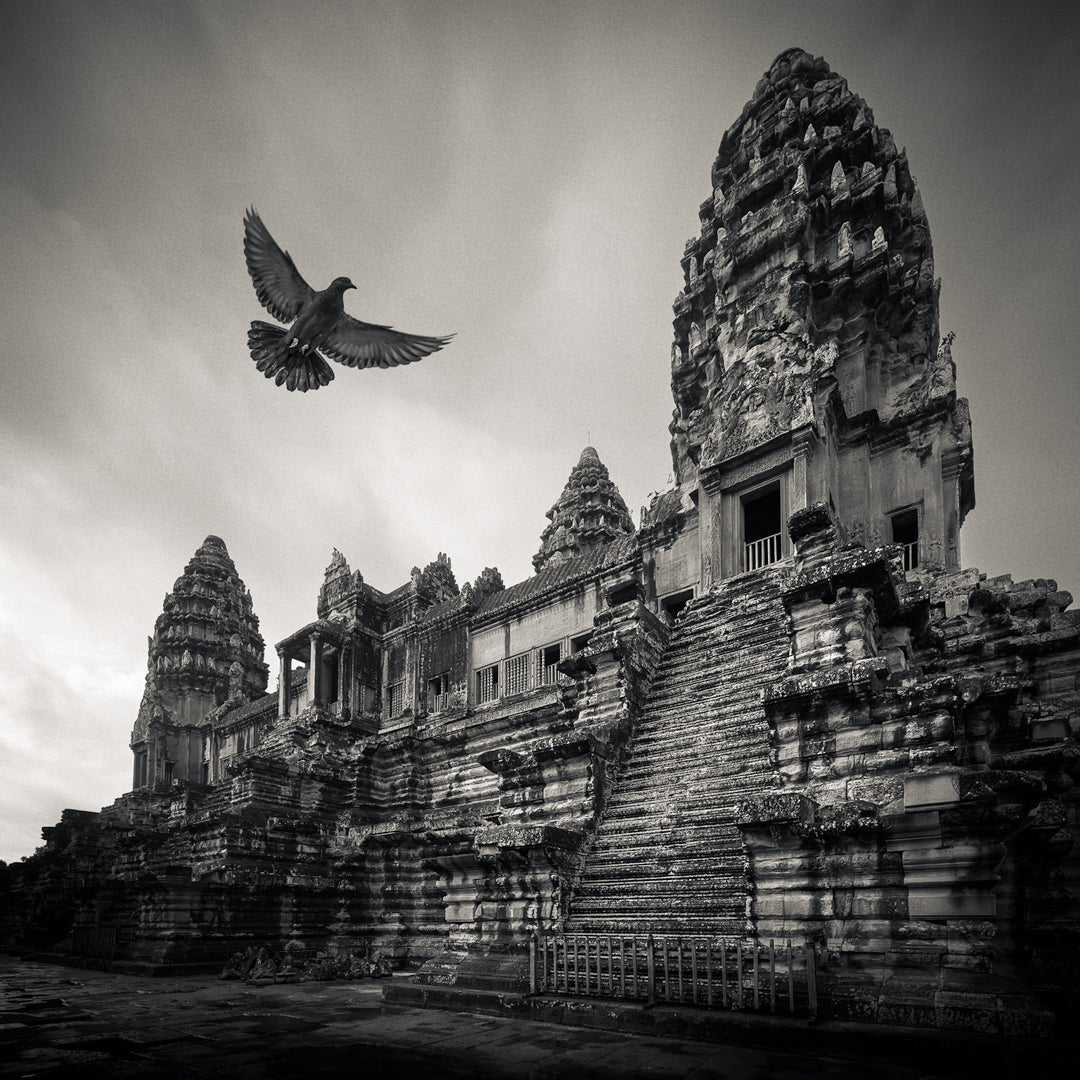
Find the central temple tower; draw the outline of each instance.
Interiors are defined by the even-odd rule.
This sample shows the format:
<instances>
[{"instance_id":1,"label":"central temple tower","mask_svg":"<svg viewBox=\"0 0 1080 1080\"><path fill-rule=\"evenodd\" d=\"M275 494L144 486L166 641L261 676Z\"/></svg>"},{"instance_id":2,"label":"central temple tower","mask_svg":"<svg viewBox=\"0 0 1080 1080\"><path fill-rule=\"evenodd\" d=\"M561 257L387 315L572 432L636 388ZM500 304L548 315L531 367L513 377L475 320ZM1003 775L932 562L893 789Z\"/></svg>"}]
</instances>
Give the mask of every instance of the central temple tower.
<instances>
[{"instance_id":1,"label":"central temple tower","mask_svg":"<svg viewBox=\"0 0 1080 1080\"><path fill-rule=\"evenodd\" d=\"M848 541L903 544L906 569L959 567L959 529L974 500L970 425L966 401L956 399L950 335L939 345L938 294L927 218L906 158L866 105L823 60L791 48L776 59L733 126L724 134L712 172L713 192L700 206L701 234L687 242L682 261L685 285L675 304L672 380L675 409L670 427L676 484L699 505L702 586L779 560L790 553L785 524L793 511L820 501L831 507Z\"/></svg>"}]
</instances>

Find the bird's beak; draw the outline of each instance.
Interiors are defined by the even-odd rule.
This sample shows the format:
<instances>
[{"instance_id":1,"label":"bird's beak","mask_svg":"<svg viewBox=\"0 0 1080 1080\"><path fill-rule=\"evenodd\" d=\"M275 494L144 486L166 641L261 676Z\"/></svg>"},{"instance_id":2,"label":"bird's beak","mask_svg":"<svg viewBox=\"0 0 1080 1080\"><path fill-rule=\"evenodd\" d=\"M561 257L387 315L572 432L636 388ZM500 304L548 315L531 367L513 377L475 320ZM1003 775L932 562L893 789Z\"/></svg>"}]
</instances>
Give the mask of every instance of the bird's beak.
<instances>
[{"instance_id":1,"label":"bird's beak","mask_svg":"<svg viewBox=\"0 0 1080 1080\"><path fill-rule=\"evenodd\" d=\"M346 289L351 289L356 290L357 288L350 280L346 286Z\"/></svg>"}]
</instances>

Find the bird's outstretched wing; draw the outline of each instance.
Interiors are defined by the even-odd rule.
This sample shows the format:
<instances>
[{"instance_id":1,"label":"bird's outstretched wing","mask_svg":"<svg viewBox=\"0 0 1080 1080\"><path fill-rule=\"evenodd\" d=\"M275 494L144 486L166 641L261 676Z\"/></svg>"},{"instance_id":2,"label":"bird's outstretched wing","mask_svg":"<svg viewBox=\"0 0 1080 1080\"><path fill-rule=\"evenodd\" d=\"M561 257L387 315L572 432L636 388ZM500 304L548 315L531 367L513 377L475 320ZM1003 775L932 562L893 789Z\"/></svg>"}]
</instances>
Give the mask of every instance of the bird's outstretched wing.
<instances>
[{"instance_id":1,"label":"bird's outstretched wing","mask_svg":"<svg viewBox=\"0 0 1080 1080\"><path fill-rule=\"evenodd\" d=\"M245 232L244 247L247 266L260 302L279 321L289 323L295 318L302 306L313 297L314 292L298 271L290 255L278 246L253 207L247 211L244 221Z\"/></svg>"},{"instance_id":2,"label":"bird's outstretched wing","mask_svg":"<svg viewBox=\"0 0 1080 1080\"><path fill-rule=\"evenodd\" d=\"M453 335L438 337L420 336L398 331L390 327L362 322L348 315L342 315L319 345L320 350L332 359L350 367L366 368L376 366L384 368L414 362L440 349L450 341Z\"/></svg>"}]
</instances>

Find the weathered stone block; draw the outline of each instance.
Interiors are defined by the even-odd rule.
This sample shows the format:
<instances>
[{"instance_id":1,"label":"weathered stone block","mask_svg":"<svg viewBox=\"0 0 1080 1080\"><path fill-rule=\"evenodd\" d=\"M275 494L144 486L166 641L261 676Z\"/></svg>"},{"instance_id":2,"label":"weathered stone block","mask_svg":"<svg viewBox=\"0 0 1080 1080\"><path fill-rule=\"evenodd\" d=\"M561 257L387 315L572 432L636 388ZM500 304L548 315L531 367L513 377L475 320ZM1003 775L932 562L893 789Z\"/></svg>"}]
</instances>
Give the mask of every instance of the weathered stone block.
<instances>
[{"instance_id":1,"label":"weathered stone block","mask_svg":"<svg viewBox=\"0 0 1080 1080\"><path fill-rule=\"evenodd\" d=\"M1069 736L1069 727L1064 717L1053 717L1047 719L1034 721L1031 726L1032 739L1038 741L1063 739Z\"/></svg>"},{"instance_id":2,"label":"weathered stone block","mask_svg":"<svg viewBox=\"0 0 1080 1080\"><path fill-rule=\"evenodd\" d=\"M947 887L910 889L908 899L908 913L911 918L993 918L996 914L996 900L992 893Z\"/></svg>"},{"instance_id":3,"label":"weathered stone block","mask_svg":"<svg viewBox=\"0 0 1080 1080\"><path fill-rule=\"evenodd\" d=\"M804 795L797 793L784 793L782 794L764 794L743 801L736 809L735 822L740 827L755 825L794 822L810 823L814 820L814 802Z\"/></svg>"},{"instance_id":4,"label":"weathered stone block","mask_svg":"<svg viewBox=\"0 0 1080 1080\"><path fill-rule=\"evenodd\" d=\"M868 728L857 728L835 732L835 750L837 754L862 753L880 749L882 741L880 728L872 727Z\"/></svg>"},{"instance_id":5,"label":"weathered stone block","mask_svg":"<svg viewBox=\"0 0 1080 1080\"><path fill-rule=\"evenodd\" d=\"M908 915L907 895L905 890L866 889L859 892L852 898L851 915L861 918L872 917L904 918Z\"/></svg>"},{"instance_id":6,"label":"weathered stone block","mask_svg":"<svg viewBox=\"0 0 1080 1080\"><path fill-rule=\"evenodd\" d=\"M937 847L941 845L941 820L939 811L912 812L887 819L884 823L887 850L896 851L911 848Z\"/></svg>"},{"instance_id":7,"label":"weathered stone block","mask_svg":"<svg viewBox=\"0 0 1080 1080\"><path fill-rule=\"evenodd\" d=\"M898 777L870 776L848 780L848 794L851 799L869 802L878 806L883 813L903 798L904 781Z\"/></svg>"},{"instance_id":8,"label":"weathered stone block","mask_svg":"<svg viewBox=\"0 0 1080 1080\"><path fill-rule=\"evenodd\" d=\"M960 799L959 774L955 772L908 776L904 782L904 811L912 811L952 805L958 803Z\"/></svg>"}]
</instances>

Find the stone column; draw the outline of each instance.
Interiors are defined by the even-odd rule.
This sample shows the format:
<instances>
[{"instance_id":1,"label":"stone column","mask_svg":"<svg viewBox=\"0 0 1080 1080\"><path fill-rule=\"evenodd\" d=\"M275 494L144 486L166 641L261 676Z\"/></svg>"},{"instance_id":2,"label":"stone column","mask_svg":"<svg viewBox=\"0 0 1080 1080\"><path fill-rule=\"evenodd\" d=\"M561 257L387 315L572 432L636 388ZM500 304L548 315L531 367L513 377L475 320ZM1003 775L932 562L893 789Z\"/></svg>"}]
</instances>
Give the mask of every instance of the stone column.
<instances>
[{"instance_id":1,"label":"stone column","mask_svg":"<svg viewBox=\"0 0 1080 1080\"><path fill-rule=\"evenodd\" d=\"M810 497L808 467L812 449L811 438L811 431L807 430L793 435L793 465L787 512L788 516L810 505Z\"/></svg>"},{"instance_id":2,"label":"stone column","mask_svg":"<svg viewBox=\"0 0 1080 1080\"><path fill-rule=\"evenodd\" d=\"M310 647L307 679L308 699L309 706L323 701L324 679L322 669L322 657L323 641L313 632L310 639Z\"/></svg>"},{"instance_id":3,"label":"stone column","mask_svg":"<svg viewBox=\"0 0 1080 1080\"><path fill-rule=\"evenodd\" d=\"M283 718L289 715L289 698L291 678L291 660L286 650L279 649L280 668L279 675L279 716Z\"/></svg>"}]
</instances>

